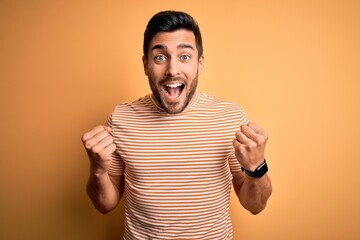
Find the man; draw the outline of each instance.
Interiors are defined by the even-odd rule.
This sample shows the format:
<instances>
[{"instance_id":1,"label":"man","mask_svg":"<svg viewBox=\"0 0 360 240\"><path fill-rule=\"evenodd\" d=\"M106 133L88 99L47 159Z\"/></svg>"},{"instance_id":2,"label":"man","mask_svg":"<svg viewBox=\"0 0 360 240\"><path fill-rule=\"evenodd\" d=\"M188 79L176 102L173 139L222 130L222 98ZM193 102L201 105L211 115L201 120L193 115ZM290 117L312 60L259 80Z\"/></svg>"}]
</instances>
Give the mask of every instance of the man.
<instances>
[{"instance_id":1,"label":"man","mask_svg":"<svg viewBox=\"0 0 360 240\"><path fill-rule=\"evenodd\" d=\"M152 93L132 103L124 103L116 107L110 117L106 126L98 126L83 135L82 140L89 156L91 169L87 188L87 192L95 207L102 213L107 213L116 207L121 198L125 194L125 226L124 239L232 239L232 229L229 208L230 189L232 184L242 206L253 214L257 214L263 210L272 191L271 183L267 173L267 167L264 157L267 135L257 124L249 123L243 109L233 103L223 102L214 97L196 91L198 76L204 67L204 60L200 30L193 18L184 12L165 11L155 14L148 24L144 34L143 59L144 70L148 78Z\"/></svg>"}]
</instances>

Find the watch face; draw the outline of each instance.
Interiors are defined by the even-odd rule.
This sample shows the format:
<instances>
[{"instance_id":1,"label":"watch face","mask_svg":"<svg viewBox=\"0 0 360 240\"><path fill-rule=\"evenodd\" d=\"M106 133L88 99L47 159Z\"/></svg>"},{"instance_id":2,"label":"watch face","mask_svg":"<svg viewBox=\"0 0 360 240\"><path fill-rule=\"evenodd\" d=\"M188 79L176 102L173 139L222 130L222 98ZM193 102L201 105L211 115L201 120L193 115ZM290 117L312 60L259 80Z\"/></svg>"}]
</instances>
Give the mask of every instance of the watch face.
<instances>
[{"instance_id":1,"label":"watch face","mask_svg":"<svg viewBox=\"0 0 360 240\"><path fill-rule=\"evenodd\" d=\"M264 167L265 164L266 166L266 161L265 161L259 166L258 167L256 170L256 171L259 170Z\"/></svg>"},{"instance_id":2,"label":"watch face","mask_svg":"<svg viewBox=\"0 0 360 240\"><path fill-rule=\"evenodd\" d=\"M260 177L264 175L268 170L268 168L266 163L264 160L264 163L259 166L256 170L255 172L257 173L258 177Z\"/></svg>"}]
</instances>

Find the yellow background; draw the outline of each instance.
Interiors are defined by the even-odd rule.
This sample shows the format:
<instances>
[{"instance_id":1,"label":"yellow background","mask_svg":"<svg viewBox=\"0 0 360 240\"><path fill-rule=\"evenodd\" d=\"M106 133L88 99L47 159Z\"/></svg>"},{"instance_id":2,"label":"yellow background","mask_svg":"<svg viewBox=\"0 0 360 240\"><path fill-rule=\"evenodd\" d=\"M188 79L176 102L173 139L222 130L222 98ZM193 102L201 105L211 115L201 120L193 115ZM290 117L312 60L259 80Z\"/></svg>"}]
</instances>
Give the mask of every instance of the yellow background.
<instances>
[{"instance_id":1,"label":"yellow background","mask_svg":"<svg viewBox=\"0 0 360 240\"><path fill-rule=\"evenodd\" d=\"M136 99L150 92L141 62L143 33L148 20L157 11L170 9L187 11L199 21L203 35L205 55L205 69L199 80L199 90L216 95L223 100L234 101L243 106L251 119L267 130L270 136L266 153L274 190L266 210L259 215L253 216L242 209L233 193L231 201L231 211L234 227L234 239L299 239L360 239L360 164L359 159L360 127L360 1L225 1L100 1L0 1L0 134L0 239L8 240L39 239L63 239L112 240L122 238L123 205L105 217L96 212L85 193L89 164L80 140L82 134L96 125L103 123L116 104Z\"/></svg>"}]
</instances>

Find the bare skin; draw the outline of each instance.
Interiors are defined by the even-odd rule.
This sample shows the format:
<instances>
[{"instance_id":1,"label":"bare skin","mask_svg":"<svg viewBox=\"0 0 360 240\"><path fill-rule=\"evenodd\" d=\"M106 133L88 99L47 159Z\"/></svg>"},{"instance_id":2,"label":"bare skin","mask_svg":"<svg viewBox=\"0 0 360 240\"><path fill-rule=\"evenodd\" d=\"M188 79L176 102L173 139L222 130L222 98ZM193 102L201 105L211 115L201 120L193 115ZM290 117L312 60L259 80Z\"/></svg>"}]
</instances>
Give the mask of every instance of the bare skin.
<instances>
[{"instance_id":1,"label":"bare skin","mask_svg":"<svg viewBox=\"0 0 360 240\"><path fill-rule=\"evenodd\" d=\"M116 148L111 135L111 128L104 126L96 126L96 127L82 136L82 140L87 152L90 162L90 173L87 186L87 192L94 205L100 212L105 214L115 208L122 197L124 189L123 185L124 183L123 176L119 177L110 176L108 172L112 162L112 154Z\"/></svg>"},{"instance_id":2,"label":"bare skin","mask_svg":"<svg viewBox=\"0 0 360 240\"><path fill-rule=\"evenodd\" d=\"M233 143L235 154L238 160L243 167L253 172L264 160L265 148L268 137L267 133L257 125L251 122L246 125L242 125L239 131L237 131ZM272 192L272 185L269 176L266 174L260 178L255 178L247 175L242 172L233 173L233 185L236 193L242 206L253 214L258 214L266 207L266 203Z\"/></svg>"}]
</instances>

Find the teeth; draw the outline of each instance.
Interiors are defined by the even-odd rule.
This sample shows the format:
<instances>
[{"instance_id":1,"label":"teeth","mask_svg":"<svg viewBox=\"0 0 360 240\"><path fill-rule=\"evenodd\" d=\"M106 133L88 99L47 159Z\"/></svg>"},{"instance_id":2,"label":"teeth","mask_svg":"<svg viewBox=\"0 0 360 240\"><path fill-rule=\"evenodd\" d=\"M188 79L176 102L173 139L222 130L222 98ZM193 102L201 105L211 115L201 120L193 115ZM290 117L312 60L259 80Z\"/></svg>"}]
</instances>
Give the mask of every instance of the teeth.
<instances>
[{"instance_id":1,"label":"teeth","mask_svg":"<svg viewBox=\"0 0 360 240\"><path fill-rule=\"evenodd\" d=\"M166 87L172 88L176 88L182 86L182 84L180 83L175 83L171 84L167 84Z\"/></svg>"}]
</instances>

